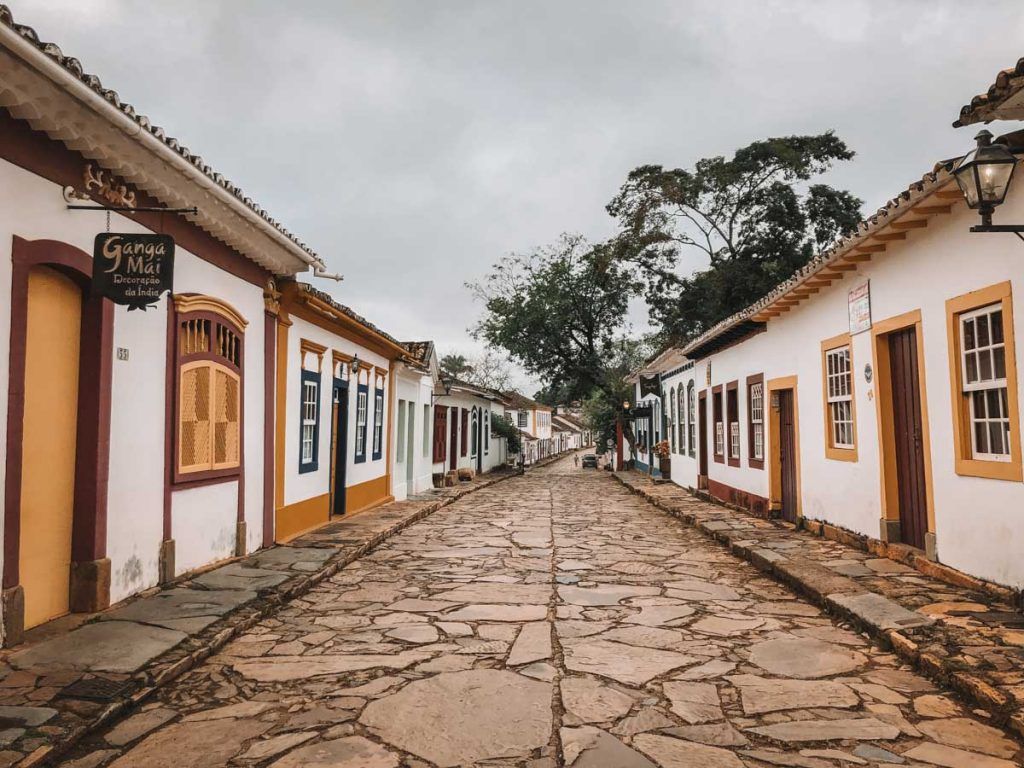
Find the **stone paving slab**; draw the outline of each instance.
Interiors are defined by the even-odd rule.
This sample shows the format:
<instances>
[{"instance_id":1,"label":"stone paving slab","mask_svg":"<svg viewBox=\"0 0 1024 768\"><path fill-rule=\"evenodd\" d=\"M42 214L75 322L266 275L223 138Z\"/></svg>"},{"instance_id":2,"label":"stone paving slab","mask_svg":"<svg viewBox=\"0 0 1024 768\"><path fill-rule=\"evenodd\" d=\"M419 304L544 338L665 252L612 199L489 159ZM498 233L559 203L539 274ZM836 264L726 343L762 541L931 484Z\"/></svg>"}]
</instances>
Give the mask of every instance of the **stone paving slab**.
<instances>
[{"instance_id":1,"label":"stone paving slab","mask_svg":"<svg viewBox=\"0 0 1024 768\"><path fill-rule=\"evenodd\" d=\"M0 731L0 768L17 765L29 768L47 764L93 730L113 722L283 604L298 597L411 524L473 492L516 475L502 469L456 486L423 494L320 527L286 545L270 548L117 606L69 632L0 653L0 730L5 722L19 722L23 727ZM20 720L1 714L5 711L20 711Z\"/></svg>"},{"instance_id":2,"label":"stone paving slab","mask_svg":"<svg viewBox=\"0 0 1024 768\"><path fill-rule=\"evenodd\" d=\"M634 493L728 547L731 552L811 598L814 602L854 622L929 677L959 693L970 706L986 711L993 720L1024 736L1024 631L1019 627L1024 617L1016 607L1019 597L1011 590L984 583L939 564L926 563L893 544L884 552L870 552L867 538L809 520L810 532L781 521L771 521L703 499L672 483L655 483L639 472L618 472L613 475ZM894 556L912 563L913 567L878 554Z\"/></svg>"}]
</instances>

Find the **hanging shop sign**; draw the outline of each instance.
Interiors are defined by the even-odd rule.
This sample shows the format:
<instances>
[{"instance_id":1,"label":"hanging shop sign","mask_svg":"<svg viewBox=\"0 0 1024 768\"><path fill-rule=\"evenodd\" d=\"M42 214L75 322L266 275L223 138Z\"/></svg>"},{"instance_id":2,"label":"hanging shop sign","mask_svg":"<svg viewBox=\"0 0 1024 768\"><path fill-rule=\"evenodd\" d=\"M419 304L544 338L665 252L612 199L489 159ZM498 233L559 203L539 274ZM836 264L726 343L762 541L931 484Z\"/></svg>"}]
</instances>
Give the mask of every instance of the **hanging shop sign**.
<instances>
[{"instance_id":1,"label":"hanging shop sign","mask_svg":"<svg viewBox=\"0 0 1024 768\"><path fill-rule=\"evenodd\" d=\"M850 334L854 335L870 329L872 324L871 319L870 288L870 280L852 289L848 292L849 323Z\"/></svg>"},{"instance_id":2,"label":"hanging shop sign","mask_svg":"<svg viewBox=\"0 0 1024 768\"><path fill-rule=\"evenodd\" d=\"M652 415L652 407L649 405L634 406L628 413L632 417L635 419L650 418Z\"/></svg>"},{"instance_id":3,"label":"hanging shop sign","mask_svg":"<svg viewBox=\"0 0 1024 768\"><path fill-rule=\"evenodd\" d=\"M115 303L128 306L129 310L146 309L156 303L165 291L172 291L174 252L174 240L170 235L113 233L101 233L96 236L94 246L94 263L92 287L94 293L110 299Z\"/></svg>"},{"instance_id":4,"label":"hanging shop sign","mask_svg":"<svg viewBox=\"0 0 1024 768\"><path fill-rule=\"evenodd\" d=\"M645 376L641 375L639 378L639 390L641 399L649 394L661 396L661 377L659 373L653 376Z\"/></svg>"}]
</instances>

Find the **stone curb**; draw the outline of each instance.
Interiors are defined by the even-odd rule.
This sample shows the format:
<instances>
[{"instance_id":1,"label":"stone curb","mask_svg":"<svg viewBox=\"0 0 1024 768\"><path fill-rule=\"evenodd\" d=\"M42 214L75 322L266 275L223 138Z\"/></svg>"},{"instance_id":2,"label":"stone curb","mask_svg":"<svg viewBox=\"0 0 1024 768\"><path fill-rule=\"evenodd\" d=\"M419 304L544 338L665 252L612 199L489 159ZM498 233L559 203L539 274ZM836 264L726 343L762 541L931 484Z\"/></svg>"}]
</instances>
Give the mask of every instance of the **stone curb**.
<instances>
[{"instance_id":1,"label":"stone curb","mask_svg":"<svg viewBox=\"0 0 1024 768\"><path fill-rule=\"evenodd\" d=\"M131 680L142 685L130 695L109 705L90 721L66 733L59 741L39 747L19 762L16 768L39 768L66 753L84 738L124 716L162 688L217 652L229 642L267 617L285 604L306 593L319 584L366 555L404 529L475 492L521 475L513 472L504 472L497 476L483 480L427 505L378 532L355 548L332 556L321 568L310 574L292 579L260 593L256 598L195 635L189 637L135 674ZM566 455L561 453L533 464L531 468L550 463Z\"/></svg>"},{"instance_id":2,"label":"stone curb","mask_svg":"<svg viewBox=\"0 0 1024 768\"><path fill-rule=\"evenodd\" d=\"M628 490L659 509L726 547L734 555L749 562L829 613L851 622L883 647L891 648L896 655L924 675L945 688L955 690L970 706L984 709L996 723L1007 727L1024 738L1024 708L1018 707L1004 694L978 677L967 673L934 654L921 652L913 637L914 629L903 631L889 627L878 621L876 613L858 610L849 598L875 595L894 605L899 606L883 596L865 589L855 582L809 560L789 557L757 546L757 542L743 541L742 534L721 521L702 521L697 516L677 509L613 472L613 477ZM941 632L941 628L928 622L930 632Z\"/></svg>"}]
</instances>

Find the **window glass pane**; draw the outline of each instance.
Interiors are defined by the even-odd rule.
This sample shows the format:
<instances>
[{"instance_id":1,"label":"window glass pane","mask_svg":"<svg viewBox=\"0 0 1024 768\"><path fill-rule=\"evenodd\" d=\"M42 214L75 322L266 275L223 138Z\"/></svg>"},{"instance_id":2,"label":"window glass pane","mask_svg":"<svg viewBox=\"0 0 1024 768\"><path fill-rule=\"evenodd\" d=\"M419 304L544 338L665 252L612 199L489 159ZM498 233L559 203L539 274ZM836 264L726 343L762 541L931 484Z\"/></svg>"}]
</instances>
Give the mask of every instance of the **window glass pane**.
<instances>
[{"instance_id":1,"label":"window glass pane","mask_svg":"<svg viewBox=\"0 0 1024 768\"><path fill-rule=\"evenodd\" d=\"M980 421L975 423L976 452L982 454L989 453L988 446L988 433L986 427L986 422Z\"/></svg>"},{"instance_id":2,"label":"window glass pane","mask_svg":"<svg viewBox=\"0 0 1024 768\"><path fill-rule=\"evenodd\" d=\"M1001 454L1006 453L1002 441L1002 421L992 421L988 422L990 441L990 452L993 454Z\"/></svg>"},{"instance_id":3,"label":"window glass pane","mask_svg":"<svg viewBox=\"0 0 1024 768\"><path fill-rule=\"evenodd\" d=\"M992 367L991 350L982 350L977 353L979 360L979 379L982 381L988 381L992 379Z\"/></svg>"},{"instance_id":4,"label":"window glass pane","mask_svg":"<svg viewBox=\"0 0 1024 768\"><path fill-rule=\"evenodd\" d=\"M971 350L975 348L974 319L965 319L963 322L963 346L965 350Z\"/></svg>"},{"instance_id":5,"label":"window glass pane","mask_svg":"<svg viewBox=\"0 0 1024 768\"><path fill-rule=\"evenodd\" d=\"M1002 347L998 347L993 350L994 360L994 379L1006 379L1005 360L1005 349Z\"/></svg>"},{"instance_id":6,"label":"window glass pane","mask_svg":"<svg viewBox=\"0 0 1024 768\"><path fill-rule=\"evenodd\" d=\"M976 391L972 393L973 409L973 417L977 419L985 418L986 412L984 391Z\"/></svg>"},{"instance_id":7,"label":"window glass pane","mask_svg":"<svg viewBox=\"0 0 1024 768\"><path fill-rule=\"evenodd\" d=\"M992 343L997 344L1001 344L1004 342L1002 320L1002 310L995 310L990 316L992 328Z\"/></svg>"},{"instance_id":8,"label":"window glass pane","mask_svg":"<svg viewBox=\"0 0 1024 768\"><path fill-rule=\"evenodd\" d=\"M978 353L969 353L965 355L966 375L966 379L967 383L974 383L978 381L978 377L976 355Z\"/></svg>"},{"instance_id":9,"label":"window glass pane","mask_svg":"<svg viewBox=\"0 0 1024 768\"><path fill-rule=\"evenodd\" d=\"M985 391L987 402L987 414L989 418L997 418L1002 415L1001 408L1001 389L990 389Z\"/></svg>"},{"instance_id":10,"label":"window glass pane","mask_svg":"<svg viewBox=\"0 0 1024 768\"><path fill-rule=\"evenodd\" d=\"M982 315L975 318L975 323L977 335L977 345L979 348L989 346L988 319L986 315Z\"/></svg>"}]
</instances>

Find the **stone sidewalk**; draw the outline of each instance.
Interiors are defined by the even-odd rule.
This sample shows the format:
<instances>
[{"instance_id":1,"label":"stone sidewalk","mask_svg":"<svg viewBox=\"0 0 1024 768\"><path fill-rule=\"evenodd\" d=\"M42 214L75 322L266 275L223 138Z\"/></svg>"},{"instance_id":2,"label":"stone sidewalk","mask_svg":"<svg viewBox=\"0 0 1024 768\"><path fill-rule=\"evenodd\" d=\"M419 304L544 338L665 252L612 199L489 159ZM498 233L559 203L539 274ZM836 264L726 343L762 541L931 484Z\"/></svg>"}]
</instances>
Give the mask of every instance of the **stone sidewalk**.
<instances>
[{"instance_id":1,"label":"stone sidewalk","mask_svg":"<svg viewBox=\"0 0 1024 768\"><path fill-rule=\"evenodd\" d=\"M48 637L0 653L0 768L41 766L95 729L111 723L162 687L216 652L237 635L339 571L413 523L475 491L517 475L514 471L500 471L481 476L452 488L437 489L328 524L285 544L267 549L126 601L65 632L50 632Z\"/></svg>"},{"instance_id":2,"label":"stone sidewalk","mask_svg":"<svg viewBox=\"0 0 1024 768\"><path fill-rule=\"evenodd\" d=\"M943 573L944 579L933 578L895 560L776 521L771 521L703 500L673 483L656 483L640 472L615 472L620 483L658 507L727 546L731 552L792 587L833 614L853 622L928 677L960 694L970 706L984 710L994 721L1024 736L1024 615L1013 606L1013 593L953 572Z\"/></svg>"}]
</instances>

